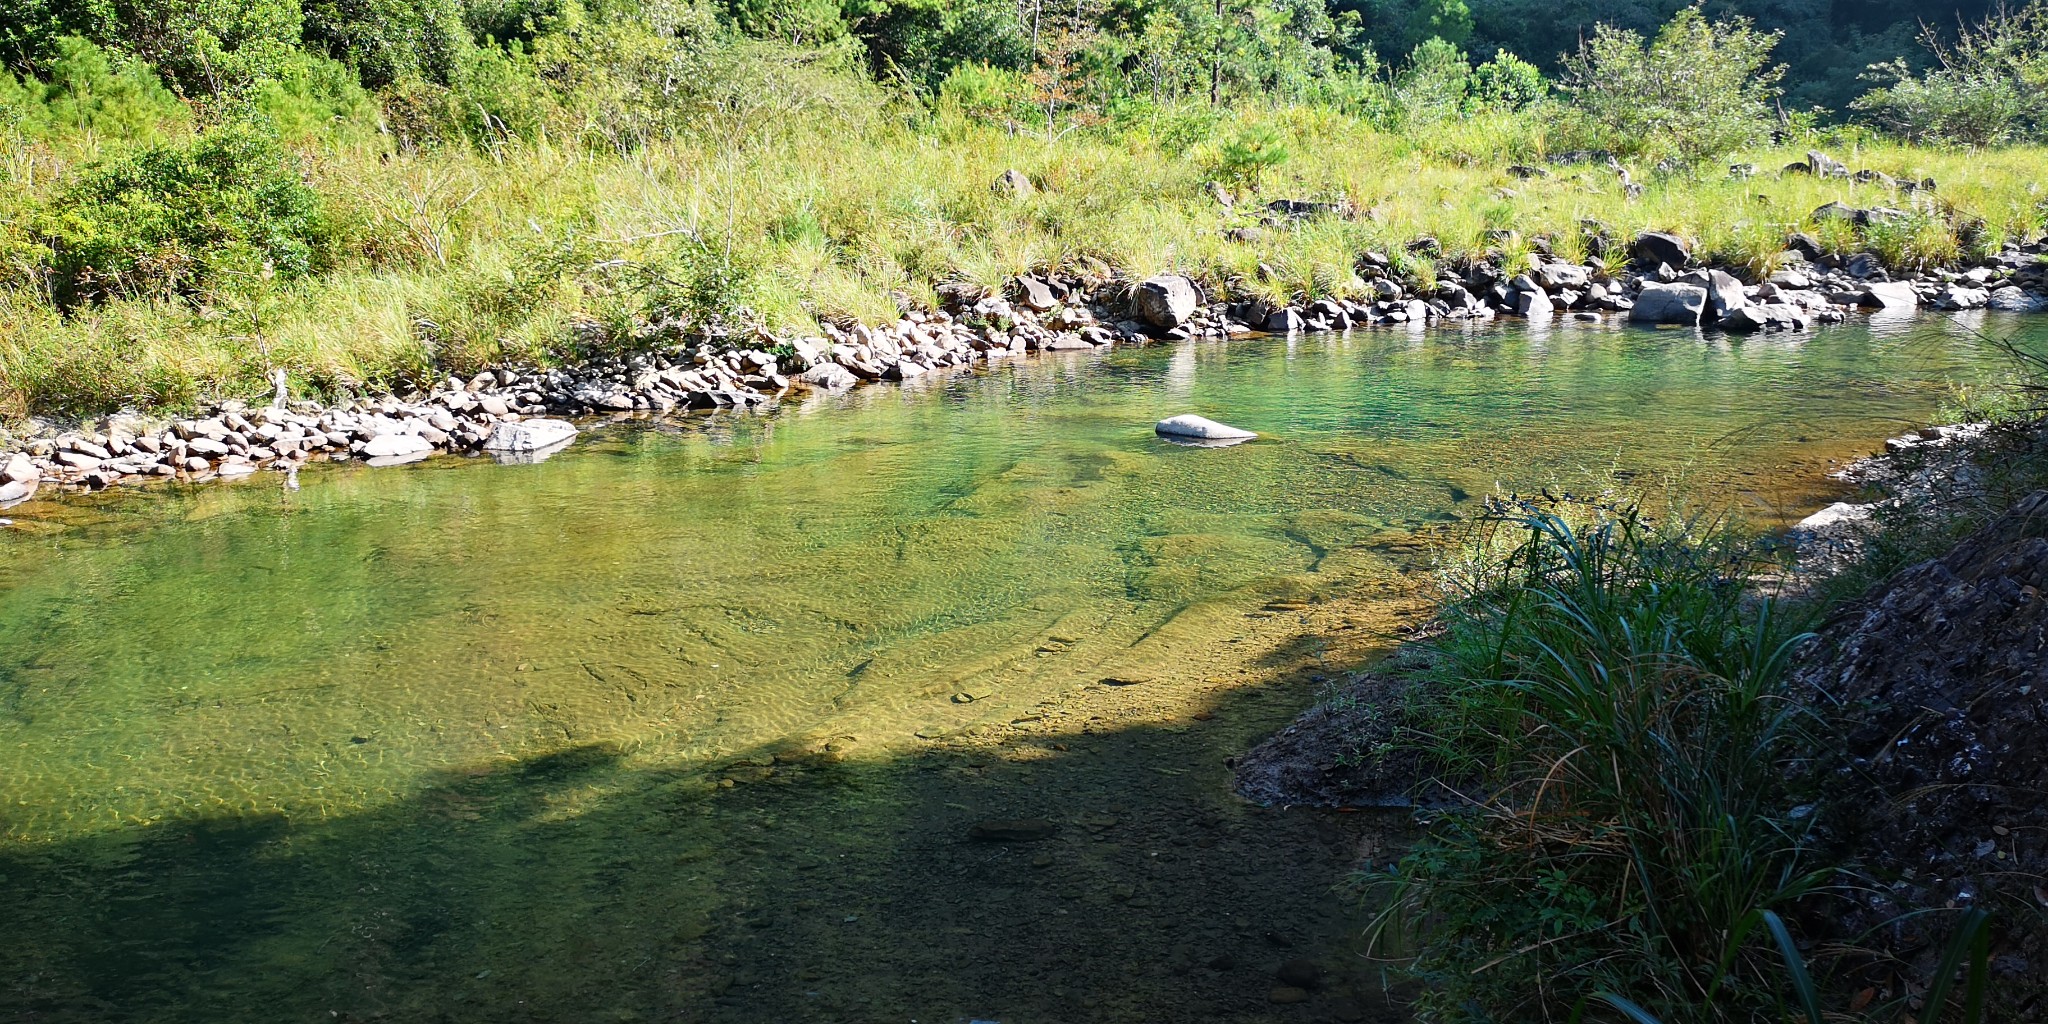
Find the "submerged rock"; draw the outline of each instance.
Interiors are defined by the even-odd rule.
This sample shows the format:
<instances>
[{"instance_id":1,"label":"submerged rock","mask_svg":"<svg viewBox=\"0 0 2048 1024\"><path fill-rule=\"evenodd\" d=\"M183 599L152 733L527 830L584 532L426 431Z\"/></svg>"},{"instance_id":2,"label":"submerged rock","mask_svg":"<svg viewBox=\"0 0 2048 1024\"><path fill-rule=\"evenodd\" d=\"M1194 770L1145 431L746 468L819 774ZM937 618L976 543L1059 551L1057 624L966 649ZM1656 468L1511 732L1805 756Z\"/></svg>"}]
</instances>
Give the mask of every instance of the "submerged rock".
<instances>
[{"instance_id":1,"label":"submerged rock","mask_svg":"<svg viewBox=\"0 0 2048 1024\"><path fill-rule=\"evenodd\" d=\"M992 842L1028 842L1046 840L1056 833L1058 827L1052 822L1044 819L1031 818L1027 819L999 819L982 821L972 826L969 831L969 838L977 841Z\"/></svg>"}]
</instances>

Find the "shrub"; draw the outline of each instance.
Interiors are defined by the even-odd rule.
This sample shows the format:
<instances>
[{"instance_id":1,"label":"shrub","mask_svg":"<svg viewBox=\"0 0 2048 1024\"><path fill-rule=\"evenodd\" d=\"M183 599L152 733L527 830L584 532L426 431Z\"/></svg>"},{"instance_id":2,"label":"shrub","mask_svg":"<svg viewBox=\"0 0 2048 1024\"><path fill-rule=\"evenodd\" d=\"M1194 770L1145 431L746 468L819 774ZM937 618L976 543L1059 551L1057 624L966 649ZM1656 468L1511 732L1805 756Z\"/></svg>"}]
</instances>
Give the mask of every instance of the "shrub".
<instances>
[{"instance_id":1,"label":"shrub","mask_svg":"<svg viewBox=\"0 0 2048 1024\"><path fill-rule=\"evenodd\" d=\"M1266 173L1284 163L1290 156L1285 139L1278 129L1268 125L1252 125L1244 128L1220 147L1215 164L1215 174L1234 188L1257 188Z\"/></svg>"},{"instance_id":2,"label":"shrub","mask_svg":"<svg viewBox=\"0 0 2048 1024\"><path fill-rule=\"evenodd\" d=\"M1770 140L1776 122L1772 107L1784 69L1767 64L1779 34L1758 32L1747 19L1709 22L1697 7L1681 10L1647 44L1639 34L1602 24L1564 65L1564 88L1596 146L1624 156L1674 156L1687 161L1700 161Z\"/></svg>"},{"instance_id":3,"label":"shrub","mask_svg":"<svg viewBox=\"0 0 2048 1024\"><path fill-rule=\"evenodd\" d=\"M177 91L190 98L243 94L251 86L276 72L298 43L302 26L299 0L156 0L116 3L101 0L11 0L0 13L0 42L5 58L35 70L62 53L61 39L71 35L82 36L110 49L127 52L154 66Z\"/></svg>"},{"instance_id":4,"label":"shrub","mask_svg":"<svg viewBox=\"0 0 2048 1024\"><path fill-rule=\"evenodd\" d=\"M51 254L48 270L52 294L65 306L115 295L165 295L191 292L235 267L249 272L261 267L286 279L310 274L320 266L330 235L319 197L302 179L293 159L262 133L243 125L211 130L186 143L148 147L132 155L93 165L79 182L59 195L37 223Z\"/></svg>"},{"instance_id":5,"label":"shrub","mask_svg":"<svg viewBox=\"0 0 2048 1024\"><path fill-rule=\"evenodd\" d=\"M1474 68L1470 76L1467 103L1473 107L1503 111L1521 111L1543 100L1548 94L1549 84L1535 66L1504 50L1499 50L1492 59Z\"/></svg>"},{"instance_id":6,"label":"shrub","mask_svg":"<svg viewBox=\"0 0 2048 1024\"><path fill-rule=\"evenodd\" d=\"M1922 42L1936 57L1936 67L1919 76L1903 58L1874 65L1865 77L1883 84L1854 101L1851 107L1872 116L1880 125L1914 141L1942 144L1989 145L2026 137L2037 137L2048 125L2040 110L2044 93L2048 93L2048 3L2038 1L2016 12L2001 7L1979 24L1964 27L1954 45L1946 44L1931 28L1923 32Z\"/></svg>"},{"instance_id":7,"label":"shrub","mask_svg":"<svg viewBox=\"0 0 2048 1024\"><path fill-rule=\"evenodd\" d=\"M1404 120L1411 125L1429 124L1456 115L1464 106L1472 70L1463 53L1454 45L1439 38L1432 37L1415 47L1396 82L1395 96Z\"/></svg>"}]
</instances>

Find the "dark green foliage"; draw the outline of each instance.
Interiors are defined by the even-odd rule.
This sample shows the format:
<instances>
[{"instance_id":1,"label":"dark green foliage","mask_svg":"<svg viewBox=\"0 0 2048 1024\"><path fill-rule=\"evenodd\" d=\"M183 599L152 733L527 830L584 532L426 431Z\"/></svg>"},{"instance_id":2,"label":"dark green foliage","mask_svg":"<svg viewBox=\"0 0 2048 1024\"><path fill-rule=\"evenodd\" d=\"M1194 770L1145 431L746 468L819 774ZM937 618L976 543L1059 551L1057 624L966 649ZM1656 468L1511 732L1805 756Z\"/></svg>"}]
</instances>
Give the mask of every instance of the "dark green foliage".
<instances>
[{"instance_id":1,"label":"dark green foliage","mask_svg":"<svg viewBox=\"0 0 2048 1024\"><path fill-rule=\"evenodd\" d=\"M904 77L924 91L935 90L953 68L973 62L1011 68L1026 66L1031 56L1029 26L1017 16L1014 6L1002 0L850 0L844 9L848 25L865 46L872 70L882 78Z\"/></svg>"},{"instance_id":2,"label":"dark green foliage","mask_svg":"<svg viewBox=\"0 0 2048 1024\"><path fill-rule=\"evenodd\" d=\"M69 305L113 295L185 294L232 274L271 274L283 278L303 277L319 268L329 242L329 224L318 195L303 181L295 162L262 132L240 126L215 129L184 143L153 146L91 168L80 182L60 195L36 225L49 251L50 290L61 304Z\"/></svg>"},{"instance_id":3,"label":"dark green foliage","mask_svg":"<svg viewBox=\"0 0 2048 1024\"><path fill-rule=\"evenodd\" d=\"M470 40L461 0L304 0L305 40L356 70L364 85L374 89L413 79L448 85Z\"/></svg>"},{"instance_id":4,"label":"dark green foliage","mask_svg":"<svg viewBox=\"0 0 2048 1024\"><path fill-rule=\"evenodd\" d=\"M61 38L74 35L138 57L153 66L174 89L188 97L240 94L279 71L301 39L301 18L298 0L12 0L0 14L0 52L20 69L41 70L48 61L62 57Z\"/></svg>"},{"instance_id":5,"label":"dark green foliage","mask_svg":"<svg viewBox=\"0 0 2048 1024\"><path fill-rule=\"evenodd\" d=\"M1468 83L1468 104L1477 108L1510 111L1523 110L1544 99L1550 87L1537 67L1504 50L1496 52L1494 58L1474 68Z\"/></svg>"}]
</instances>

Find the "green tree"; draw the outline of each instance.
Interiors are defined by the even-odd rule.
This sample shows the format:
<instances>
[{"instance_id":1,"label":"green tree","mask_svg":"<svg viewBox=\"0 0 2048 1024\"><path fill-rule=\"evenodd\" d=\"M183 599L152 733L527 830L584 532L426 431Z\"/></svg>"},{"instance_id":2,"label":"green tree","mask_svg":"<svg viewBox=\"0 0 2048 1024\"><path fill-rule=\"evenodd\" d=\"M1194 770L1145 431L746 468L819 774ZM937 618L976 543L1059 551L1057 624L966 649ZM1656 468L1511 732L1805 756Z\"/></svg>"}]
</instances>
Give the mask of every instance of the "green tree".
<instances>
[{"instance_id":1,"label":"green tree","mask_svg":"<svg viewBox=\"0 0 2048 1024\"><path fill-rule=\"evenodd\" d=\"M1474 27L1472 15L1464 0L1420 0L1410 17L1409 34L1419 41L1438 39L1456 46L1461 46L1471 37Z\"/></svg>"},{"instance_id":2,"label":"green tree","mask_svg":"<svg viewBox=\"0 0 2048 1024\"><path fill-rule=\"evenodd\" d=\"M1748 19L1710 22L1697 6L1680 10L1647 44L1639 33L1602 24L1565 64L1564 88L1593 142L1624 156L1668 155L1687 160L1700 160L1770 139L1775 121L1773 104L1784 69L1769 63L1778 35L1758 31Z\"/></svg>"},{"instance_id":3,"label":"green tree","mask_svg":"<svg viewBox=\"0 0 2048 1024\"><path fill-rule=\"evenodd\" d=\"M40 70L47 61L60 56L59 39L67 35L81 36L108 49L131 54L154 66L172 88L189 98L244 93L256 83L276 74L288 61L301 35L301 12L297 0L11 0L0 14L0 52L17 67Z\"/></svg>"},{"instance_id":4,"label":"green tree","mask_svg":"<svg viewBox=\"0 0 2048 1024\"><path fill-rule=\"evenodd\" d=\"M471 41L461 0L304 0L304 38L356 71L365 85L376 90L407 80L422 80L442 84L451 83Z\"/></svg>"}]
</instances>

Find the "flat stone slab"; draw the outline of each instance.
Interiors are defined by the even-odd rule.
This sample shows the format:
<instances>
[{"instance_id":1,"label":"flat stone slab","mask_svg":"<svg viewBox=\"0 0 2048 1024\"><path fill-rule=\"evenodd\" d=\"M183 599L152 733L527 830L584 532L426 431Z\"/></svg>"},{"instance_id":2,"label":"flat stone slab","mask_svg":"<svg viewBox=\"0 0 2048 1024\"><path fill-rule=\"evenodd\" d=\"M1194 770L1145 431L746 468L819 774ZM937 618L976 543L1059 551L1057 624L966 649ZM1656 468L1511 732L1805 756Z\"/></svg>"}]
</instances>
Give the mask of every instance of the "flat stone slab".
<instances>
[{"instance_id":1,"label":"flat stone slab","mask_svg":"<svg viewBox=\"0 0 2048 1024\"><path fill-rule=\"evenodd\" d=\"M1171 438L1185 438L1203 441L1242 441L1257 438L1257 433L1229 426L1197 415L1184 414L1159 421L1155 427L1156 434Z\"/></svg>"},{"instance_id":2,"label":"flat stone slab","mask_svg":"<svg viewBox=\"0 0 2048 1024\"><path fill-rule=\"evenodd\" d=\"M496 424L484 445L485 450L496 452L532 452L555 448L577 436L577 428L567 421L554 419L528 419L519 421L502 421Z\"/></svg>"}]
</instances>

